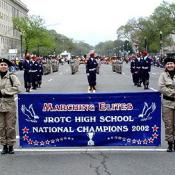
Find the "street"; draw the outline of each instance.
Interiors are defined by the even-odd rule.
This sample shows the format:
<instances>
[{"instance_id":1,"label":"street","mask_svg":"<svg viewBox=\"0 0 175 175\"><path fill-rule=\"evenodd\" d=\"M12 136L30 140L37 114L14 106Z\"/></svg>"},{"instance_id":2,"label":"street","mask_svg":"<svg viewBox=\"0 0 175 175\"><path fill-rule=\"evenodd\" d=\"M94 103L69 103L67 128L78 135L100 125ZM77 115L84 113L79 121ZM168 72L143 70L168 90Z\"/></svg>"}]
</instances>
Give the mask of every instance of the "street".
<instances>
[{"instance_id":1,"label":"street","mask_svg":"<svg viewBox=\"0 0 175 175\"><path fill-rule=\"evenodd\" d=\"M19 137L17 137L16 151L14 155L6 155L0 156L0 171L1 175L13 174L17 175L24 174L30 175L31 174L49 174L56 175L60 174L69 175L69 174L74 175L80 174L85 175L111 175L120 174L129 175L144 174L142 175L151 174L157 175L164 174L174 174L174 169L173 163L174 157L174 153L167 153L166 150L167 145L164 140L164 127L162 122L162 136L161 147L156 148L148 147L90 147L72 148L68 147L64 148L44 149L20 149L18 141ZM88 89L88 84L85 69L85 65L81 64L77 73L73 75L71 74L69 65L67 63L59 66L59 71L48 75L43 76L43 82L41 88L32 91L31 93L83 93L87 93ZM100 69L100 73L97 77L97 93L110 92L140 92L145 91L142 87L137 87L133 85L130 70L130 64L123 63L123 70L122 74L118 74L112 71L111 65L102 65ZM162 69L157 67L152 66L152 70L150 74L150 89L146 91L154 91L158 90L158 78ZM18 71L17 74L23 85L23 71ZM26 93L23 87L22 92Z\"/></svg>"}]
</instances>

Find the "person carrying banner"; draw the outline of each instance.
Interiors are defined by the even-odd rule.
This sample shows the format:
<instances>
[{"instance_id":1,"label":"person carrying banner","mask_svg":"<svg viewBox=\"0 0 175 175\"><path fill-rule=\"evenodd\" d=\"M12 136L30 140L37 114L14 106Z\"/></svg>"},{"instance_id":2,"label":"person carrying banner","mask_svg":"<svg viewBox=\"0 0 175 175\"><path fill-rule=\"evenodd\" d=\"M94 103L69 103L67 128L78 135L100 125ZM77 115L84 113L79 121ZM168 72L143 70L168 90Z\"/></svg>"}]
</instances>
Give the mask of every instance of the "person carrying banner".
<instances>
[{"instance_id":1,"label":"person carrying banner","mask_svg":"<svg viewBox=\"0 0 175 175\"><path fill-rule=\"evenodd\" d=\"M14 99L14 95L18 94L20 92L20 88L21 84L18 78L14 73L10 73L8 69L12 64L9 60L2 58L0 58L0 144L3 145L3 149L1 153L1 154L5 154L9 153L10 154L14 154L14 150L13 147L16 141L16 128L15 130L16 122L16 105Z\"/></svg>"},{"instance_id":2,"label":"person carrying banner","mask_svg":"<svg viewBox=\"0 0 175 175\"><path fill-rule=\"evenodd\" d=\"M162 115L165 126L165 139L168 143L167 153L168 152L172 152L174 148L175 151L175 135L174 131L175 111L175 59L171 58L172 57L167 57L164 62L165 66L165 68L164 72L161 73L159 79L159 83L158 81L160 91L163 95L163 104Z\"/></svg>"}]
</instances>

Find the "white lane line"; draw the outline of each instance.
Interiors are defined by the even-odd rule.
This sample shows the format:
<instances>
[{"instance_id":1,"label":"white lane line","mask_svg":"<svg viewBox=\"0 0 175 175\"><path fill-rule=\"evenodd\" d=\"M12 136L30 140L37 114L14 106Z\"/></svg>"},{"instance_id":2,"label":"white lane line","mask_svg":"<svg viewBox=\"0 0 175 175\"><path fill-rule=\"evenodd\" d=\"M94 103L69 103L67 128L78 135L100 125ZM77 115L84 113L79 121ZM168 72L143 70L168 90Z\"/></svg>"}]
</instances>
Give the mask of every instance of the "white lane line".
<instances>
[{"instance_id":1,"label":"white lane line","mask_svg":"<svg viewBox=\"0 0 175 175\"><path fill-rule=\"evenodd\" d=\"M152 72L152 73L150 74L155 75L157 74Z\"/></svg>"},{"instance_id":2,"label":"white lane line","mask_svg":"<svg viewBox=\"0 0 175 175\"><path fill-rule=\"evenodd\" d=\"M48 80L49 82L53 80L54 79L50 79Z\"/></svg>"},{"instance_id":3,"label":"white lane line","mask_svg":"<svg viewBox=\"0 0 175 175\"><path fill-rule=\"evenodd\" d=\"M158 90L155 89L151 87L148 89L150 89L157 92Z\"/></svg>"},{"instance_id":4,"label":"white lane line","mask_svg":"<svg viewBox=\"0 0 175 175\"><path fill-rule=\"evenodd\" d=\"M36 149L30 148L32 149L28 148L26 148L20 149L22 148L19 148L15 149L15 151L20 152L100 152L98 151L103 152L165 152L168 150L166 149L161 148L143 149L128 149L128 148L126 149L122 148L124 149L116 148L73 148L75 149L69 148L71 149L67 148L68 149L64 148L46 148L48 149L44 148L43 149L41 148L34 148Z\"/></svg>"}]
</instances>

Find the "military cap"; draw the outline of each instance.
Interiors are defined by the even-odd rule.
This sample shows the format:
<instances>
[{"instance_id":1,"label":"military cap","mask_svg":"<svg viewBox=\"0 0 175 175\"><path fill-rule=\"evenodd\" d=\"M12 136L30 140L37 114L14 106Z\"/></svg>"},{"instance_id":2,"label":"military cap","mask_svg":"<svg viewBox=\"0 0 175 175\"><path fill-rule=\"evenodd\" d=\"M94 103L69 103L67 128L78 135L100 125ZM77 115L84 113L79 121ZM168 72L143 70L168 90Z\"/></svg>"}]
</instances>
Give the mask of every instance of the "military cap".
<instances>
[{"instance_id":1,"label":"military cap","mask_svg":"<svg viewBox=\"0 0 175 175\"><path fill-rule=\"evenodd\" d=\"M3 58L0 58L0 63L4 62L5 63L10 67L11 66L13 66L13 63L7 59Z\"/></svg>"}]
</instances>

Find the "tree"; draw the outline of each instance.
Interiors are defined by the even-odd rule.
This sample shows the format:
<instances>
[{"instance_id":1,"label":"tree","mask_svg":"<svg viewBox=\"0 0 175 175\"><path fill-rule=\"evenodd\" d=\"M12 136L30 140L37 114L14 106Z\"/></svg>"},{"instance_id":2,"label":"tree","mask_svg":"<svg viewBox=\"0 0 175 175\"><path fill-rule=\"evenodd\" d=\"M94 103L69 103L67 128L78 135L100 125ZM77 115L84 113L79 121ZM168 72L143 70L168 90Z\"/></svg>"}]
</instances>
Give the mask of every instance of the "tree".
<instances>
[{"instance_id":1,"label":"tree","mask_svg":"<svg viewBox=\"0 0 175 175\"><path fill-rule=\"evenodd\" d=\"M54 45L54 41L52 37L51 38L48 32L44 27L43 25L44 23L43 19L38 16L30 16L28 17L17 17L13 18L13 20L14 28L16 29L21 33L23 41L25 48L25 54L28 52L33 50L41 46L44 47L51 47Z\"/></svg>"},{"instance_id":2,"label":"tree","mask_svg":"<svg viewBox=\"0 0 175 175\"><path fill-rule=\"evenodd\" d=\"M117 29L117 35L119 39L126 39L133 43L133 45L136 44L139 46L139 50L143 50L145 46L145 40L146 38L147 46L149 52L158 52L160 48L160 31L164 32L163 33L163 38L164 46L169 46L172 42L170 35L170 34L175 33L175 5L174 3L170 4L166 2L163 2L160 6L155 9L153 14L149 17L145 18L141 18L135 19L133 18L128 21L127 24L122 26Z\"/></svg>"}]
</instances>

